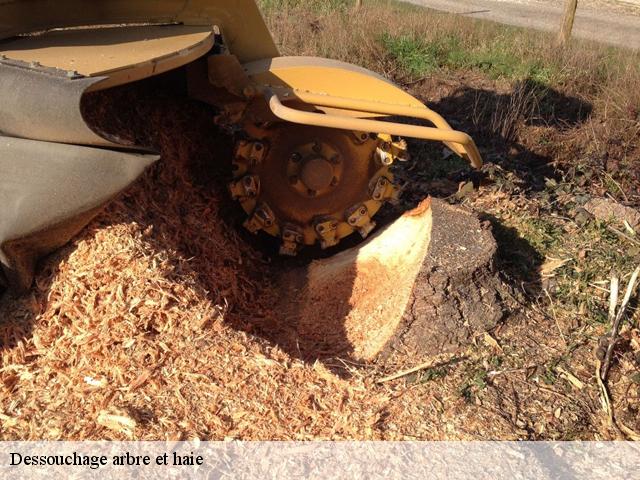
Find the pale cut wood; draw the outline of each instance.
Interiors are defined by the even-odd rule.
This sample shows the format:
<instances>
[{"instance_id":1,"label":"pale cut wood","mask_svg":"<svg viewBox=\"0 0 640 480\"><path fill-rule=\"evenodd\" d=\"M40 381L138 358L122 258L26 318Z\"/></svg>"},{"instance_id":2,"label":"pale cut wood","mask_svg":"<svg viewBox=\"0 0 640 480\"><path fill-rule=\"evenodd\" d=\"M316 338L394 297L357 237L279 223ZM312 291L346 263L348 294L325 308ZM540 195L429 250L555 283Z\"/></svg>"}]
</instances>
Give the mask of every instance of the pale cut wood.
<instances>
[{"instance_id":1,"label":"pale cut wood","mask_svg":"<svg viewBox=\"0 0 640 480\"><path fill-rule=\"evenodd\" d=\"M298 300L294 303L298 335L304 339L304 344L319 352L339 352L360 360L371 360L380 352L396 331L406 307L416 278L429 245L432 219L429 199L413 210L408 212L361 246L344 251L330 258L312 262L303 274L303 287L299 293L290 297ZM293 280L290 284L297 285L299 281Z\"/></svg>"}]
</instances>

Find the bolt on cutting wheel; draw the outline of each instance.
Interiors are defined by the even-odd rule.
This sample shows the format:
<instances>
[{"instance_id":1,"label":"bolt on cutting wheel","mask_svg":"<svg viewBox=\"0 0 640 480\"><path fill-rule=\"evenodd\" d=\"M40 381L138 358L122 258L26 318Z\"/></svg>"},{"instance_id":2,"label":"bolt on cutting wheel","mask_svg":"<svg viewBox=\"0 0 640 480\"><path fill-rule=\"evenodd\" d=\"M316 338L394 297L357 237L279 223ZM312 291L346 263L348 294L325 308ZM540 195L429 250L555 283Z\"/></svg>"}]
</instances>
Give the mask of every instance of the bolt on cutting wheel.
<instances>
[{"instance_id":1,"label":"bolt on cutting wheel","mask_svg":"<svg viewBox=\"0 0 640 480\"><path fill-rule=\"evenodd\" d=\"M391 136L287 124L276 124L265 127L250 125L245 128L246 138L237 143L233 164L234 179L229 186L233 198L239 201L248 216L244 226L253 233L263 230L282 239L281 254L295 255L303 245L313 245L318 241L323 249L334 246L343 238L357 231L365 238L376 225L372 219L385 201L393 200L397 194L389 168L395 159L403 156L405 149L404 142L393 142Z\"/></svg>"}]
</instances>

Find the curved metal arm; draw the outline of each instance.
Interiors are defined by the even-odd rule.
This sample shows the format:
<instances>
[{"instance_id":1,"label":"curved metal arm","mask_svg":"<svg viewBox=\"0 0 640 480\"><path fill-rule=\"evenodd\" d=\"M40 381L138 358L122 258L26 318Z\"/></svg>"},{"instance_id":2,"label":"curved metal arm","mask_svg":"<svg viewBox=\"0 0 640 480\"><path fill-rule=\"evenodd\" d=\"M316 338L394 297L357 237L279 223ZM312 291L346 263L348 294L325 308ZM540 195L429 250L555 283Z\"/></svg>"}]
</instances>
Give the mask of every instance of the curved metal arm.
<instances>
[{"instance_id":1,"label":"curved metal arm","mask_svg":"<svg viewBox=\"0 0 640 480\"><path fill-rule=\"evenodd\" d=\"M297 91L290 97L283 100L298 100L314 105L380 114L406 116L431 121L437 128L402 124L398 123L303 111L284 106L279 97L271 89L265 89L264 94L272 112L278 118L294 123L331 128L374 132L428 140L442 141L460 156L468 159L475 168L480 168L482 164L482 158L472 138L466 133L454 130L449 125L440 115L426 107L422 109L407 106L386 104L375 102L343 98Z\"/></svg>"}]
</instances>

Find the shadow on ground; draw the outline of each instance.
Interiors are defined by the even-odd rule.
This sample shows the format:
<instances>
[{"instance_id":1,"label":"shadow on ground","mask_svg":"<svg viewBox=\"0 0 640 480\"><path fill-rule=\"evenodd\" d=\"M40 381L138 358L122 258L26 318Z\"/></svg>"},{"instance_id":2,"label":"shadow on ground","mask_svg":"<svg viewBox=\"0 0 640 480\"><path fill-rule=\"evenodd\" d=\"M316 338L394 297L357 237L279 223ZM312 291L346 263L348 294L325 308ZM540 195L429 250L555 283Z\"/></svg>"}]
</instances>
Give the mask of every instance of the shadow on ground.
<instances>
[{"instance_id":1,"label":"shadow on ground","mask_svg":"<svg viewBox=\"0 0 640 480\"><path fill-rule=\"evenodd\" d=\"M544 190L547 179L560 177L554 166L554 140L546 137L578 128L589 119L593 108L591 104L578 98L567 95L529 79L514 84L510 91L501 93L485 88L462 86L455 88L448 94L432 102L426 102L428 106L440 114L456 129L467 132L473 137L483 156L485 165L480 172L472 171L465 162L448 152L441 144L410 140L413 161L400 167L399 177L410 185L403 198L410 206L427 194L448 198L454 203L465 198L459 191L461 184L472 183L476 189L481 186L488 188L496 187L491 177L500 176L501 188L513 189L530 198ZM491 223L498 248L496 261L500 270L504 272L514 286L535 298L541 291L539 268L544 260L540 253L514 229L506 226L496 217L488 214L480 214L481 218ZM429 97L428 86L417 86L412 93L417 96Z\"/></svg>"},{"instance_id":2,"label":"shadow on ground","mask_svg":"<svg viewBox=\"0 0 640 480\"><path fill-rule=\"evenodd\" d=\"M470 86L456 87L448 95L426 104L449 121L453 128L467 132L473 137L480 149L486 164L495 164L508 171L515 173L520 187L527 192L541 191L544 187L546 178L555 178L557 174L553 166L553 139L546 136L550 133L555 134L579 127L590 117L593 108L591 104L578 98L569 96L529 79L514 84L510 91L502 93L487 89ZM442 147L437 144L411 141L412 150L418 158L431 161L417 170L427 179L451 176L455 180L465 177L465 173L456 177L456 169L460 170L460 163L455 163L447 169L447 160L442 158ZM424 87L416 87L415 95L426 97L430 96Z\"/></svg>"}]
</instances>

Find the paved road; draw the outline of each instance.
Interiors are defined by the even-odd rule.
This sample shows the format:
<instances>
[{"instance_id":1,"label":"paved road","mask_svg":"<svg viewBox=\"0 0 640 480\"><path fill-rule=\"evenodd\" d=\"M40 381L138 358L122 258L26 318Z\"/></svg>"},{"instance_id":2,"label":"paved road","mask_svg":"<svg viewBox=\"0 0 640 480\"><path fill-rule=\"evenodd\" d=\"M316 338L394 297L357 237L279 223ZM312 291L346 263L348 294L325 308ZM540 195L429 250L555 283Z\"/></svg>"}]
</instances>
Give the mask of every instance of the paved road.
<instances>
[{"instance_id":1,"label":"paved road","mask_svg":"<svg viewBox=\"0 0 640 480\"><path fill-rule=\"evenodd\" d=\"M456 13L467 16L495 21L501 23L544 30L557 31L561 22L564 1L510 0L404 0L412 3L422 5L433 9ZM639 10L631 9L610 8L605 4L591 3L586 6L581 6L579 1L573 33L576 37L589 39L640 50L640 19Z\"/></svg>"}]
</instances>

